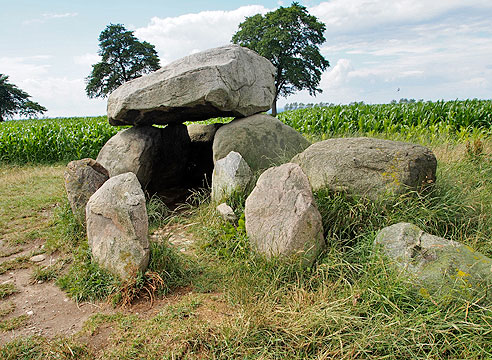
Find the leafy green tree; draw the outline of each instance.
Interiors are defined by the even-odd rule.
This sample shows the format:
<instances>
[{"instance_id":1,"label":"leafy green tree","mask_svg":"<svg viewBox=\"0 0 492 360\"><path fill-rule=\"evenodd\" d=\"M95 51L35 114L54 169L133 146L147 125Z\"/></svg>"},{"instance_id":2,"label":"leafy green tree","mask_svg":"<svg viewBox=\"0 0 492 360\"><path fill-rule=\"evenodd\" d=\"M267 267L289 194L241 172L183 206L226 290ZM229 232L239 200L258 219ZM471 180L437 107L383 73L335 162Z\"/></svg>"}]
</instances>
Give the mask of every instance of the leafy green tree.
<instances>
[{"instance_id":1,"label":"leafy green tree","mask_svg":"<svg viewBox=\"0 0 492 360\"><path fill-rule=\"evenodd\" d=\"M8 118L12 118L16 114L23 116L33 117L38 114L42 114L48 110L39 104L30 100L29 101L30 95L17 87L17 86L8 82L8 76L0 73L0 122L1 122Z\"/></svg>"},{"instance_id":2,"label":"leafy green tree","mask_svg":"<svg viewBox=\"0 0 492 360\"><path fill-rule=\"evenodd\" d=\"M319 45L326 41L323 34L326 26L316 18L308 13L305 7L294 1L290 7L282 7L263 16L259 14L249 17L239 25L239 30L232 36L232 42L249 48L270 60L277 69L275 81L276 92L272 107L272 113L275 117L277 112L276 107L278 96L287 96L297 91L306 89L312 97L323 91L318 88L322 72L329 66L329 62L322 56L319 50Z\"/></svg>"},{"instance_id":3,"label":"leafy green tree","mask_svg":"<svg viewBox=\"0 0 492 360\"><path fill-rule=\"evenodd\" d=\"M133 31L126 30L124 26L120 24L110 24L101 33L99 37L99 54L102 58L100 62L92 66L92 72L86 79L86 93L90 98L101 97L105 97L125 82L139 77L145 74L159 69L159 59L154 46L145 41L141 42L134 36Z\"/></svg>"}]
</instances>

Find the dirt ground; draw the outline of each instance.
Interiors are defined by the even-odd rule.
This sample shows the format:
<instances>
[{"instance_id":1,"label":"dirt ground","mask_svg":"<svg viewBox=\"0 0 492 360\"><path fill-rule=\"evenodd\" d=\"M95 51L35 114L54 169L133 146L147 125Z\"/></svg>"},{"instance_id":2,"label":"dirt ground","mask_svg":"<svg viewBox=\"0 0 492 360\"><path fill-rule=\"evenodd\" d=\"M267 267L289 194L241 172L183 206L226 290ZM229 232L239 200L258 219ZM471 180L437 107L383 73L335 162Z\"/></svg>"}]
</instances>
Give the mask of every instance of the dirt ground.
<instances>
[{"instance_id":1,"label":"dirt ground","mask_svg":"<svg viewBox=\"0 0 492 360\"><path fill-rule=\"evenodd\" d=\"M21 316L25 318L22 324L14 330L0 331L0 346L17 338L36 335L50 338L58 336L70 336L79 332L87 320L94 314L111 314L116 312L131 313L144 317L148 317L158 312L161 307L177 301L184 295L188 294L189 290L185 288L177 291L162 299L157 299L152 305L148 299L141 299L130 307L124 308L115 308L104 302L92 303L88 302L78 303L69 298L66 294L51 281L45 282L32 280L33 269L37 266L41 267L56 264L57 261L63 261L55 255L43 254L43 244L39 241L23 246L21 252L16 252L16 248L8 245L3 240L0 244L0 254L12 254L8 256L0 257L0 265L21 258L40 260L32 257L33 254L39 253L43 261L36 261L28 260L17 268L9 270L0 275L0 284L13 284L17 292L0 301L0 306L13 308L13 311L4 319L13 319ZM163 229L150 236L155 239L164 234L169 237L171 244L182 252L189 252L194 239L186 235L186 230L179 227L171 227L171 229ZM104 345L111 333L111 329L104 326L91 336L82 336L79 341L90 343L90 347L96 350Z\"/></svg>"}]
</instances>

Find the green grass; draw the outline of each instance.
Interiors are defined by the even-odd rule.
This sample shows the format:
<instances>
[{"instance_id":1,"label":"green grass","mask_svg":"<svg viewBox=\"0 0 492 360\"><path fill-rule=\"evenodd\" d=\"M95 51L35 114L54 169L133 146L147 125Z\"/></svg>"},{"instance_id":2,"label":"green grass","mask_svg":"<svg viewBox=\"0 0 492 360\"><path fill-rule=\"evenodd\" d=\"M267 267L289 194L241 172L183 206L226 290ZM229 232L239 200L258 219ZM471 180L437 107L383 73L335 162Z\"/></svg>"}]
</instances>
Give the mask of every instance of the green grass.
<instances>
[{"instance_id":1,"label":"green grass","mask_svg":"<svg viewBox=\"0 0 492 360\"><path fill-rule=\"evenodd\" d=\"M28 316L26 315L21 315L16 317L5 319L0 320L0 331L6 332L9 331L14 330L25 325L26 324L28 320Z\"/></svg>"},{"instance_id":2,"label":"green grass","mask_svg":"<svg viewBox=\"0 0 492 360\"><path fill-rule=\"evenodd\" d=\"M18 292L14 284L10 283L6 283L4 284L0 284L0 299L3 299L13 294Z\"/></svg>"},{"instance_id":3,"label":"green grass","mask_svg":"<svg viewBox=\"0 0 492 360\"><path fill-rule=\"evenodd\" d=\"M2 347L0 356L2 360L22 360L45 359L71 359L75 360L94 359L94 357L87 348L87 346L78 344L71 340L54 338L56 339L46 339L39 337L30 337L26 338L20 338L9 343Z\"/></svg>"}]
</instances>

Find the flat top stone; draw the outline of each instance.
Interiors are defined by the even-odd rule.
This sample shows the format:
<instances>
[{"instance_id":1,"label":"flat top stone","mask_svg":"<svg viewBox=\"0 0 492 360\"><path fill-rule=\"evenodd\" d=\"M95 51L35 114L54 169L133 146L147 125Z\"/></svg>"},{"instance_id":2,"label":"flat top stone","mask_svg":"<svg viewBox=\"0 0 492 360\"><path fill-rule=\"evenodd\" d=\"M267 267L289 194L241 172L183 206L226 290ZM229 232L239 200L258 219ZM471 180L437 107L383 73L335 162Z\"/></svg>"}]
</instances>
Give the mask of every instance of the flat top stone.
<instances>
[{"instance_id":1,"label":"flat top stone","mask_svg":"<svg viewBox=\"0 0 492 360\"><path fill-rule=\"evenodd\" d=\"M247 116L268 110L273 102L275 88L274 81L275 67L265 58L246 48L235 45L228 45L197 53L175 61L152 73L127 82L110 94L107 109L109 122L114 125L137 124L164 124L172 122L197 121L222 116Z\"/></svg>"}]
</instances>

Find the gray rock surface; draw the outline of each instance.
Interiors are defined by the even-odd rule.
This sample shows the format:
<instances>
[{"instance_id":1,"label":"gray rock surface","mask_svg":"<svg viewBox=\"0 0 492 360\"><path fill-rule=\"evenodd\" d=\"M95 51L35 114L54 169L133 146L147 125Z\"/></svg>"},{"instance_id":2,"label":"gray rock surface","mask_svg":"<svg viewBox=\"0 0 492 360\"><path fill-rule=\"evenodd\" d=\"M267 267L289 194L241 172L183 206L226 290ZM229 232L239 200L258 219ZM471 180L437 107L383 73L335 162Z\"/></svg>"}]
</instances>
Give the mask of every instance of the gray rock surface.
<instances>
[{"instance_id":1,"label":"gray rock surface","mask_svg":"<svg viewBox=\"0 0 492 360\"><path fill-rule=\"evenodd\" d=\"M119 132L107 141L98 154L97 161L105 167L109 172L110 177L129 172L133 172L136 175L142 186L145 189L151 180L155 160L161 145L161 129L150 126L139 126L130 128Z\"/></svg>"},{"instance_id":2,"label":"gray rock surface","mask_svg":"<svg viewBox=\"0 0 492 360\"><path fill-rule=\"evenodd\" d=\"M246 193L253 180L253 174L249 166L239 153L232 150L226 157L219 160L215 163L215 165L212 176L212 185L211 198L212 202L219 202L236 191L240 193Z\"/></svg>"},{"instance_id":3,"label":"gray rock surface","mask_svg":"<svg viewBox=\"0 0 492 360\"><path fill-rule=\"evenodd\" d=\"M238 219L237 218L233 210L230 206L225 203L220 203L216 208L216 209L220 215L225 221L234 222Z\"/></svg>"},{"instance_id":4,"label":"gray rock surface","mask_svg":"<svg viewBox=\"0 0 492 360\"><path fill-rule=\"evenodd\" d=\"M88 200L102 185L105 181L109 179L109 173L103 166L94 160L89 158L69 162L65 171L64 176L66 193L73 213L76 214L85 214L85 208Z\"/></svg>"},{"instance_id":5,"label":"gray rock surface","mask_svg":"<svg viewBox=\"0 0 492 360\"><path fill-rule=\"evenodd\" d=\"M428 149L419 145L401 142L362 137L360 138L341 138L325 140L314 144L293 158L291 162L299 164L308 177L313 191L328 188L335 191L345 191L374 199L386 194L397 194L410 190L417 190L435 181L437 162L433 153Z\"/></svg>"},{"instance_id":6,"label":"gray rock surface","mask_svg":"<svg viewBox=\"0 0 492 360\"><path fill-rule=\"evenodd\" d=\"M124 279L128 279L138 271L142 271L147 267L150 254L148 236L148 221L144 194L137 178L134 173L129 172L112 177L92 195L87 204L86 211L87 235L93 258L98 263L104 268Z\"/></svg>"},{"instance_id":7,"label":"gray rock surface","mask_svg":"<svg viewBox=\"0 0 492 360\"><path fill-rule=\"evenodd\" d=\"M424 232L416 226L408 223L399 223L382 229L376 236L374 244L380 247L383 254L399 268L411 276L418 284L420 293L426 297L442 297L455 296L468 299L473 298L477 299L482 298L490 304L492 300L492 259L489 258L467 246L457 242L428 234Z\"/></svg>"},{"instance_id":8,"label":"gray rock surface","mask_svg":"<svg viewBox=\"0 0 492 360\"><path fill-rule=\"evenodd\" d=\"M288 163L277 167L268 169L260 176L254 189L246 201L245 210L245 217L246 231L253 248L268 257L275 256L301 258L304 264L311 264L324 246L324 240L321 216L318 210L306 176L297 164Z\"/></svg>"},{"instance_id":9,"label":"gray rock surface","mask_svg":"<svg viewBox=\"0 0 492 360\"><path fill-rule=\"evenodd\" d=\"M173 62L153 73L127 82L110 94L107 109L109 122L113 125L142 124L164 124L174 122L196 121L223 116L247 116L267 110L271 107L275 91L274 81L275 67L265 58L248 49L235 45L227 45L191 55Z\"/></svg>"},{"instance_id":10,"label":"gray rock surface","mask_svg":"<svg viewBox=\"0 0 492 360\"><path fill-rule=\"evenodd\" d=\"M263 114L258 114L246 118L236 119L218 129L215 135L213 146L213 150L214 162L226 156L232 151L239 152L254 172L266 169L274 165L278 165L287 162L295 155L307 148L310 144L300 133L271 116Z\"/></svg>"}]
</instances>

